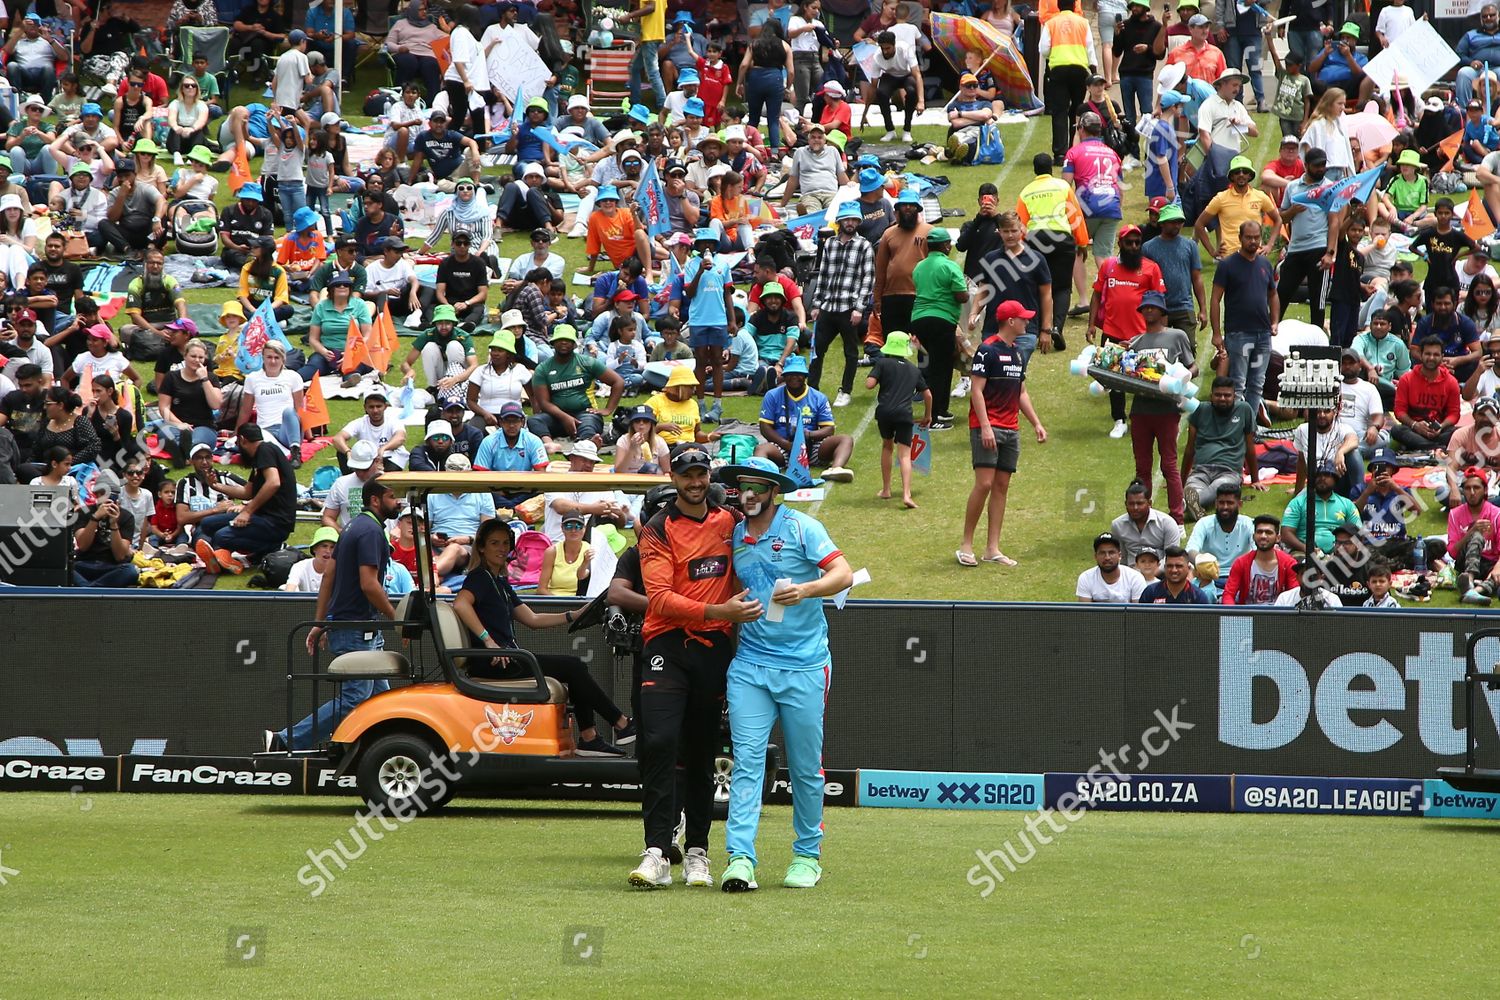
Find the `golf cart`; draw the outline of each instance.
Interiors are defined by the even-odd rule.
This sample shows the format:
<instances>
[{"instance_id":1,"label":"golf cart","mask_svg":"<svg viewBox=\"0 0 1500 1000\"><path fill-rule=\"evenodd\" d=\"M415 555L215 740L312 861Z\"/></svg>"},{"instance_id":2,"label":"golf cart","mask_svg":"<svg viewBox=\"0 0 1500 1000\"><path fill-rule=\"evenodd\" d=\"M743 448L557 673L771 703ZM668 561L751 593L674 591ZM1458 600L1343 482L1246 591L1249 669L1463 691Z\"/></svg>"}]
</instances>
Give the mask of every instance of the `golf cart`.
<instances>
[{"instance_id":1,"label":"golf cart","mask_svg":"<svg viewBox=\"0 0 1500 1000\"><path fill-rule=\"evenodd\" d=\"M1466 758L1464 767L1444 767L1438 769L1438 776L1454 788L1467 792L1500 793L1500 768L1478 768L1475 761L1478 742L1475 725L1476 703L1480 698L1482 689L1495 690L1500 689L1500 664L1495 664L1486 672L1481 672L1476 661L1477 646L1481 640L1500 638L1500 628L1479 629L1469 635L1466 644L1465 707Z\"/></svg>"},{"instance_id":2,"label":"golf cart","mask_svg":"<svg viewBox=\"0 0 1500 1000\"><path fill-rule=\"evenodd\" d=\"M417 565L417 588L396 604L397 620L375 625L400 636L400 648L342 653L324 666L315 654L312 673L297 673L290 667L303 652L303 634L314 625L372 627L372 622L302 622L288 638L288 726L294 721L293 688L300 682L312 683L313 704L319 704L319 684L364 679L389 681L393 687L362 702L341 719L328 744L292 754L337 768L338 776L354 775L359 793L372 806L391 812L426 812L441 808L457 793L565 783L636 783L636 759L577 757L564 684L543 674L534 655L526 650L484 648L461 622L448 600L438 597L427 508L432 493L606 491L641 493L669 481L666 476L574 473L405 472L385 474L380 481L408 500L412 511ZM470 663L500 659L526 667L532 676L502 681L471 676ZM575 619L570 632L599 624L605 609L604 593ZM418 651L429 647L437 654L434 666L415 665Z\"/></svg>"}]
</instances>

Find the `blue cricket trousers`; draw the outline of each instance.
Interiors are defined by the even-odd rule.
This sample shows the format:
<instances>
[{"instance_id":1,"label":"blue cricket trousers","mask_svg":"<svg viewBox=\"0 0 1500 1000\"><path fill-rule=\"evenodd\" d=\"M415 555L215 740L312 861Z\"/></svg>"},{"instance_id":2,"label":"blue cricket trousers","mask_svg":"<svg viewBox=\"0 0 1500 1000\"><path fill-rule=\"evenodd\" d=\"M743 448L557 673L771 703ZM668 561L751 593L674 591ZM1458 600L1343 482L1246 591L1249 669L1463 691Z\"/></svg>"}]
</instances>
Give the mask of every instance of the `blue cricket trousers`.
<instances>
[{"instance_id":1,"label":"blue cricket trousers","mask_svg":"<svg viewBox=\"0 0 1500 1000\"><path fill-rule=\"evenodd\" d=\"M824 785L821 762L824 712L832 663L818 669L786 669L764 666L736 657L728 669L727 692L734 756L726 834L727 854L756 862L755 841L761 812L767 744L774 724L780 720L793 795L794 854L815 857L820 855Z\"/></svg>"}]
</instances>

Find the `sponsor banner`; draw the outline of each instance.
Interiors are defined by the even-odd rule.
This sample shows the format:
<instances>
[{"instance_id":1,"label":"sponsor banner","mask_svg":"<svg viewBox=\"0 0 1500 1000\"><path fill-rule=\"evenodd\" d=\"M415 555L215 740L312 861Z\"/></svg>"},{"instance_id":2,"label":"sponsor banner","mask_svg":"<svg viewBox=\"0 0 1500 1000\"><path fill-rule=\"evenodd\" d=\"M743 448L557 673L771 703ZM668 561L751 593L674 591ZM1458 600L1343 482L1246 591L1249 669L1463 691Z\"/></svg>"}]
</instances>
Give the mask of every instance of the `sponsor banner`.
<instances>
[{"instance_id":1,"label":"sponsor banner","mask_svg":"<svg viewBox=\"0 0 1500 1000\"><path fill-rule=\"evenodd\" d=\"M862 769L858 771L857 805L894 808L924 808L982 810L1035 810L1042 806L1044 776L1036 774L927 772Z\"/></svg>"},{"instance_id":2,"label":"sponsor banner","mask_svg":"<svg viewBox=\"0 0 1500 1000\"><path fill-rule=\"evenodd\" d=\"M311 795L358 796L357 776L352 772L339 777L336 767L322 762L308 760L306 767L306 782L305 793Z\"/></svg>"},{"instance_id":3,"label":"sponsor banner","mask_svg":"<svg viewBox=\"0 0 1500 1000\"><path fill-rule=\"evenodd\" d=\"M1057 808L1059 799L1068 793L1076 796L1079 804L1073 808L1138 811L1229 812L1231 807L1231 778L1226 775L1116 774L1049 773L1045 775L1046 802L1047 808Z\"/></svg>"},{"instance_id":4,"label":"sponsor banner","mask_svg":"<svg viewBox=\"0 0 1500 1000\"><path fill-rule=\"evenodd\" d=\"M0 756L0 791L116 791L118 783L119 758L99 756Z\"/></svg>"},{"instance_id":5,"label":"sponsor banner","mask_svg":"<svg viewBox=\"0 0 1500 1000\"><path fill-rule=\"evenodd\" d=\"M1500 819L1500 795L1480 792L1468 792L1457 789L1441 779L1426 779L1424 783L1424 814L1430 818L1471 818Z\"/></svg>"},{"instance_id":6,"label":"sponsor banner","mask_svg":"<svg viewBox=\"0 0 1500 1000\"><path fill-rule=\"evenodd\" d=\"M1417 779L1292 777L1249 775L1235 775L1234 811L1289 813L1310 813L1393 816L1421 816L1424 791L1423 781Z\"/></svg>"},{"instance_id":7,"label":"sponsor banner","mask_svg":"<svg viewBox=\"0 0 1500 1000\"><path fill-rule=\"evenodd\" d=\"M852 807L858 805L858 772L850 770L824 770L823 775L825 807ZM763 796L763 801L768 804L791 805L793 800L789 772L785 769L778 769L775 777Z\"/></svg>"},{"instance_id":8,"label":"sponsor banner","mask_svg":"<svg viewBox=\"0 0 1500 1000\"><path fill-rule=\"evenodd\" d=\"M186 792L260 794L303 794L305 777L304 760L190 756L152 757L128 755L121 758L120 790L126 792Z\"/></svg>"},{"instance_id":9,"label":"sponsor banner","mask_svg":"<svg viewBox=\"0 0 1500 1000\"><path fill-rule=\"evenodd\" d=\"M473 793L467 792L461 782L456 796L461 798L471 794L479 797L494 798L631 802L639 803L643 794L639 783L615 783L578 782L574 783L555 783L551 785L507 788L496 788L492 786L481 789L477 787Z\"/></svg>"}]
</instances>

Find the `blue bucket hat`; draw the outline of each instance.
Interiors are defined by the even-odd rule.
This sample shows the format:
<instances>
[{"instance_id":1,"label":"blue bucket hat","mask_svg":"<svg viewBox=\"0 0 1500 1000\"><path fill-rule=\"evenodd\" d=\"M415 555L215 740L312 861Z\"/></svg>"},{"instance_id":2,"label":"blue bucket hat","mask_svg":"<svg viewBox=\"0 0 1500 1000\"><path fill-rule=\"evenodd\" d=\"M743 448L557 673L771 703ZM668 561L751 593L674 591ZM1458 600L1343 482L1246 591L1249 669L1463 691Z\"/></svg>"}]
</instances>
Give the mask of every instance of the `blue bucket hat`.
<instances>
[{"instance_id":1,"label":"blue bucket hat","mask_svg":"<svg viewBox=\"0 0 1500 1000\"><path fill-rule=\"evenodd\" d=\"M678 78L678 82L679 86L700 84L700 77L696 70L690 69L682 71Z\"/></svg>"},{"instance_id":2,"label":"blue bucket hat","mask_svg":"<svg viewBox=\"0 0 1500 1000\"><path fill-rule=\"evenodd\" d=\"M605 200L611 200L620 201L620 196L618 190L614 185L603 185L599 189L596 195L596 203Z\"/></svg>"},{"instance_id":3,"label":"blue bucket hat","mask_svg":"<svg viewBox=\"0 0 1500 1000\"><path fill-rule=\"evenodd\" d=\"M835 221L839 221L845 219L850 219L863 220L863 211L856 202L850 201L842 204L837 211Z\"/></svg>"},{"instance_id":4,"label":"blue bucket hat","mask_svg":"<svg viewBox=\"0 0 1500 1000\"><path fill-rule=\"evenodd\" d=\"M859 186L861 193L869 193L881 189L885 183L885 176L877 169L868 167L860 170L858 177Z\"/></svg>"},{"instance_id":5,"label":"blue bucket hat","mask_svg":"<svg viewBox=\"0 0 1500 1000\"><path fill-rule=\"evenodd\" d=\"M860 168L872 168L879 169L880 165L879 158L872 154L863 154L856 160L856 166Z\"/></svg>"},{"instance_id":6,"label":"blue bucket hat","mask_svg":"<svg viewBox=\"0 0 1500 1000\"><path fill-rule=\"evenodd\" d=\"M103 115L101 107L98 103L90 102L85 102L80 109L80 117L91 115L102 117Z\"/></svg>"},{"instance_id":7,"label":"blue bucket hat","mask_svg":"<svg viewBox=\"0 0 1500 1000\"><path fill-rule=\"evenodd\" d=\"M318 225L320 218L317 212L310 207L304 206L294 211L291 229L298 232Z\"/></svg>"},{"instance_id":8,"label":"blue bucket hat","mask_svg":"<svg viewBox=\"0 0 1500 1000\"><path fill-rule=\"evenodd\" d=\"M795 374L809 374L810 369L807 360L800 355L794 355L788 359L783 367L782 375Z\"/></svg>"},{"instance_id":9,"label":"blue bucket hat","mask_svg":"<svg viewBox=\"0 0 1500 1000\"><path fill-rule=\"evenodd\" d=\"M699 117L703 117L706 111L705 102L700 98L694 97L687 100L684 105L684 114Z\"/></svg>"},{"instance_id":10,"label":"blue bucket hat","mask_svg":"<svg viewBox=\"0 0 1500 1000\"><path fill-rule=\"evenodd\" d=\"M718 232L711 228L700 228L694 231L693 243L709 241L713 242L717 244L720 238Z\"/></svg>"},{"instance_id":11,"label":"blue bucket hat","mask_svg":"<svg viewBox=\"0 0 1500 1000\"><path fill-rule=\"evenodd\" d=\"M236 198L261 202L265 201L262 188L260 184L254 182L250 182L241 186L236 195Z\"/></svg>"},{"instance_id":12,"label":"blue bucket hat","mask_svg":"<svg viewBox=\"0 0 1500 1000\"><path fill-rule=\"evenodd\" d=\"M910 187L902 190L896 200L896 205L912 205L920 207L921 203L920 195Z\"/></svg>"},{"instance_id":13,"label":"blue bucket hat","mask_svg":"<svg viewBox=\"0 0 1500 1000\"><path fill-rule=\"evenodd\" d=\"M648 108L641 104L634 104L631 108L628 117L643 124L649 124L651 120L651 114Z\"/></svg>"},{"instance_id":14,"label":"blue bucket hat","mask_svg":"<svg viewBox=\"0 0 1500 1000\"><path fill-rule=\"evenodd\" d=\"M693 23L693 17L690 11L680 10L674 16L673 23Z\"/></svg>"},{"instance_id":15,"label":"blue bucket hat","mask_svg":"<svg viewBox=\"0 0 1500 1000\"><path fill-rule=\"evenodd\" d=\"M1164 295L1160 292L1152 290L1142 293L1137 309L1139 311L1147 307L1154 307L1161 310L1164 314L1168 311Z\"/></svg>"},{"instance_id":16,"label":"blue bucket hat","mask_svg":"<svg viewBox=\"0 0 1500 1000\"><path fill-rule=\"evenodd\" d=\"M753 456L740 463L723 466L717 472L717 478L726 484L735 485L742 479L764 480L773 483L782 493L789 493L798 489L797 484L781 472L778 466L770 459L758 456Z\"/></svg>"}]
</instances>

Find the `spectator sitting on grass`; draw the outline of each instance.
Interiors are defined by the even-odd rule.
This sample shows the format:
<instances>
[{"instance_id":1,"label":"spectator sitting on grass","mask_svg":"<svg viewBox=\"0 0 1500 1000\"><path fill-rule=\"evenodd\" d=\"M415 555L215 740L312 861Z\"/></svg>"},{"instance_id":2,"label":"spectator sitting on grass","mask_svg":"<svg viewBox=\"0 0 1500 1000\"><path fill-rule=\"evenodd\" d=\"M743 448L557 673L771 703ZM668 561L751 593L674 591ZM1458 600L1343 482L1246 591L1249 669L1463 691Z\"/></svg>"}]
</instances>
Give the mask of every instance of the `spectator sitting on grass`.
<instances>
[{"instance_id":1,"label":"spectator sitting on grass","mask_svg":"<svg viewBox=\"0 0 1500 1000\"><path fill-rule=\"evenodd\" d=\"M1172 545L1165 548L1163 564L1163 580L1147 585L1138 599L1138 603L1149 604L1195 604L1206 605L1211 603L1206 595L1191 581L1191 564L1186 550L1177 545Z\"/></svg>"},{"instance_id":2,"label":"spectator sitting on grass","mask_svg":"<svg viewBox=\"0 0 1500 1000\"><path fill-rule=\"evenodd\" d=\"M1488 478L1481 469L1465 469L1461 482L1462 503L1456 504L1449 512L1447 523L1448 554L1456 560L1456 588L1463 603L1488 606L1500 588L1500 535L1500 510L1487 500Z\"/></svg>"},{"instance_id":3,"label":"spectator sitting on grass","mask_svg":"<svg viewBox=\"0 0 1500 1000\"><path fill-rule=\"evenodd\" d=\"M1166 513L1152 508L1150 490L1145 484L1136 479L1127 486L1124 499L1125 512L1114 519L1109 530L1121 542L1124 565L1134 566L1136 554L1145 548L1152 548L1163 553L1167 548L1179 545L1182 539L1182 527Z\"/></svg>"},{"instance_id":4,"label":"spectator sitting on grass","mask_svg":"<svg viewBox=\"0 0 1500 1000\"><path fill-rule=\"evenodd\" d=\"M374 446L376 461L383 464L384 471L399 471L405 468L410 455L405 447L406 433L404 424L391 418L388 399L384 392L374 392L366 396L363 402L364 416L349 422L334 436L333 441L341 466L348 466L348 458L355 443L362 441Z\"/></svg>"},{"instance_id":5,"label":"spectator sitting on grass","mask_svg":"<svg viewBox=\"0 0 1500 1000\"><path fill-rule=\"evenodd\" d=\"M849 435L838 434L828 399L822 392L807 386L808 364L802 356L794 355L787 359L782 370L782 384L770 390L762 402L759 421L760 430L766 441L755 449L755 455L770 458L783 468L798 457L791 454L798 421L802 423L809 467L825 468L824 478L834 482L851 482L855 475L846 465L852 456L853 442Z\"/></svg>"},{"instance_id":6,"label":"spectator sitting on grass","mask_svg":"<svg viewBox=\"0 0 1500 1000\"><path fill-rule=\"evenodd\" d=\"M1213 557L1221 569L1217 584L1222 588L1227 581L1229 569L1237 558L1254 549L1254 526L1250 518L1242 514L1242 487L1236 483L1222 481L1217 485L1214 516L1200 519L1194 527L1186 547L1195 564L1199 556L1206 553Z\"/></svg>"},{"instance_id":7,"label":"spectator sitting on grass","mask_svg":"<svg viewBox=\"0 0 1500 1000\"><path fill-rule=\"evenodd\" d=\"M443 470L450 456L457 454L454 449L454 428L450 422L441 418L428 424L424 443L410 452L409 468L413 471L433 472Z\"/></svg>"},{"instance_id":8,"label":"spectator sitting on grass","mask_svg":"<svg viewBox=\"0 0 1500 1000\"><path fill-rule=\"evenodd\" d=\"M1455 377L1443 363L1443 344L1436 336L1431 336L1417 343L1419 365L1401 377L1397 384L1394 410L1399 426L1392 428L1392 440L1404 449L1411 451L1429 451L1448 446L1460 416L1460 389Z\"/></svg>"},{"instance_id":9,"label":"spectator sitting on grass","mask_svg":"<svg viewBox=\"0 0 1500 1000\"><path fill-rule=\"evenodd\" d=\"M133 587L137 582L140 572L133 563L134 551L133 540L138 532L133 516L113 499L104 496L85 508L80 525L73 534L77 552L72 573L74 587Z\"/></svg>"},{"instance_id":10,"label":"spectator sitting on grass","mask_svg":"<svg viewBox=\"0 0 1500 1000\"><path fill-rule=\"evenodd\" d=\"M211 490L244 502L239 513L211 515L202 522L202 533L195 546L207 572L242 573L249 564L282 546L295 526L297 487L294 468L285 453L273 443L267 446L260 425L248 423L239 427L237 438L239 454L254 469L247 484L238 486L220 480L211 484Z\"/></svg>"},{"instance_id":11,"label":"spectator sitting on grass","mask_svg":"<svg viewBox=\"0 0 1500 1000\"><path fill-rule=\"evenodd\" d=\"M543 441L527 428L524 410L518 402L508 401L500 406L498 416L499 430L485 438L473 460L474 466L480 470L504 472L544 471L548 463L547 454Z\"/></svg>"},{"instance_id":12,"label":"spectator sitting on grass","mask_svg":"<svg viewBox=\"0 0 1500 1000\"><path fill-rule=\"evenodd\" d=\"M212 488L214 483L224 481L243 486L244 480L216 467L213 460L213 447L207 444L196 444L191 448L189 456L190 471L175 484L174 501L176 521L179 529L194 535L202 535L201 522L214 515L238 513L240 506L235 500L219 494Z\"/></svg>"},{"instance_id":13,"label":"spectator sitting on grass","mask_svg":"<svg viewBox=\"0 0 1500 1000\"><path fill-rule=\"evenodd\" d=\"M1418 542L1407 534L1406 519L1416 515L1425 508L1412 491L1394 483L1395 458L1389 450L1376 451L1369 464L1370 482L1354 502L1361 512L1364 536L1387 565L1412 566L1414 545Z\"/></svg>"},{"instance_id":14,"label":"spectator sitting on grass","mask_svg":"<svg viewBox=\"0 0 1500 1000\"><path fill-rule=\"evenodd\" d=\"M1084 603L1135 603L1147 586L1139 571L1121 564L1121 547L1119 541L1108 531L1096 536L1093 543L1096 566L1079 574L1075 594L1078 601Z\"/></svg>"},{"instance_id":15,"label":"spectator sitting on grass","mask_svg":"<svg viewBox=\"0 0 1500 1000\"><path fill-rule=\"evenodd\" d=\"M629 413L628 431L616 442L614 469L617 473L658 474L670 466L670 449L657 431L657 413L648 405L635 406Z\"/></svg>"},{"instance_id":16,"label":"spectator sitting on grass","mask_svg":"<svg viewBox=\"0 0 1500 1000\"><path fill-rule=\"evenodd\" d=\"M287 592L316 593L320 590L322 579L333 563L333 552L339 536L338 530L324 525L315 530L309 550L312 557L298 562L292 567L287 581L280 589Z\"/></svg>"},{"instance_id":17,"label":"spectator sitting on grass","mask_svg":"<svg viewBox=\"0 0 1500 1000\"><path fill-rule=\"evenodd\" d=\"M657 331L660 335L660 339L649 351L649 362L653 363L665 361L681 361L692 360L694 356L692 348L681 341L681 327L678 321L669 317L665 317L657 322Z\"/></svg>"},{"instance_id":18,"label":"spectator sitting on grass","mask_svg":"<svg viewBox=\"0 0 1500 1000\"><path fill-rule=\"evenodd\" d=\"M429 513L434 554L434 571L440 580L452 575L468 562L472 545L482 523L497 516L492 496L486 491L458 491L453 493L432 493L429 498ZM471 463L463 455L450 455L445 462L444 471L462 473L472 471Z\"/></svg>"},{"instance_id":19,"label":"spectator sitting on grass","mask_svg":"<svg viewBox=\"0 0 1500 1000\"><path fill-rule=\"evenodd\" d=\"M1133 568L1141 575L1143 582L1143 588L1157 582L1160 577L1162 557L1160 550L1147 547L1136 553L1136 564Z\"/></svg>"},{"instance_id":20,"label":"spectator sitting on grass","mask_svg":"<svg viewBox=\"0 0 1500 1000\"><path fill-rule=\"evenodd\" d=\"M1359 606L1370 608L1397 609L1401 608L1400 603L1391 595L1392 571L1390 564L1378 559L1371 562L1366 570L1369 597Z\"/></svg>"},{"instance_id":21,"label":"spectator sitting on grass","mask_svg":"<svg viewBox=\"0 0 1500 1000\"><path fill-rule=\"evenodd\" d=\"M1336 487L1341 495L1348 497L1358 495L1364 481L1363 462L1359 454L1357 435L1338 419L1336 407L1316 411L1312 421L1317 433L1317 456L1320 464L1330 464L1339 478ZM1296 482L1292 490L1294 494L1302 489L1306 479L1306 464L1309 439L1309 425L1305 421L1294 430L1293 441L1298 457Z\"/></svg>"},{"instance_id":22,"label":"spectator sitting on grass","mask_svg":"<svg viewBox=\"0 0 1500 1000\"><path fill-rule=\"evenodd\" d=\"M360 440L354 442L345 459L349 472L335 480L326 497L321 515L322 524L343 530L358 512L353 506L356 497L360 497L364 485L378 477L384 470L382 463L378 461L376 445L368 441Z\"/></svg>"},{"instance_id":23,"label":"spectator sitting on grass","mask_svg":"<svg viewBox=\"0 0 1500 1000\"><path fill-rule=\"evenodd\" d=\"M560 437L591 441L596 447L601 444L604 421L612 418L624 389L624 383L618 374L607 369L603 361L577 353L577 331L568 325L557 325L550 337L555 355L537 366L530 381L534 412L528 426L552 452L562 449L552 439ZM595 408L589 396L589 390L597 381L608 387L610 395L603 410Z\"/></svg>"},{"instance_id":24,"label":"spectator sitting on grass","mask_svg":"<svg viewBox=\"0 0 1500 1000\"><path fill-rule=\"evenodd\" d=\"M1334 549L1322 563L1330 591L1346 606L1357 606L1363 603L1368 593L1366 582L1366 563L1368 559L1368 550L1362 543L1360 537L1360 525L1356 523L1348 524L1342 523L1335 526L1333 530L1335 541Z\"/></svg>"},{"instance_id":25,"label":"spectator sitting on grass","mask_svg":"<svg viewBox=\"0 0 1500 1000\"><path fill-rule=\"evenodd\" d=\"M1500 470L1500 401L1491 396L1484 396L1475 401L1472 411L1472 423L1454 433L1449 443L1446 466L1446 483L1435 490L1435 497L1439 504L1446 506L1459 502L1459 475L1468 468L1477 467L1485 471Z\"/></svg>"},{"instance_id":26,"label":"spectator sitting on grass","mask_svg":"<svg viewBox=\"0 0 1500 1000\"><path fill-rule=\"evenodd\" d=\"M415 363L420 359L427 384L440 398L448 398L455 393L462 393L469 378L478 368L475 348L470 333L457 326L457 314L451 305L438 305L433 309L432 328L417 338L401 364L402 378L408 378L413 375Z\"/></svg>"},{"instance_id":27,"label":"spectator sitting on grass","mask_svg":"<svg viewBox=\"0 0 1500 1000\"><path fill-rule=\"evenodd\" d=\"M573 515L590 517L595 524L606 523L624 528L630 518L630 508L623 494L613 490L554 492L546 494L545 502L546 512L543 530L553 542L562 541L563 535L561 525L564 518ZM573 473L593 473L599 460L598 450L592 441L584 440L575 443L569 453L569 471Z\"/></svg>"},{"instance_id":28,"label":"spectator sitting on grass","mask_svg":"<svg viewBox=\"0 0 1500 1000\"><path fill-rule=\"evenodd\" d=\"M1336 492L1335 487L1340 476L1332 461L1320 461L1312 480L1311 489L1300 492L1287 505L1281 530L1283 546L1293 553L1306 553L1309 548L1307 536L1307 506L1310 492L1315 498L1314 531L1312 546L1323 553L1331 551L1334 544L1333 528L1340 523L1360 523L1359 512L1350 498Z\"/></svg>"},{"instance_id":29,"label":"spectator sitting on grass","mask_svg":"<svg viewBox=\"0 0 1500 1000\"><path fill-rule=\"evenodd\" d=\"M693 397L699 383L693 370L685 366L672 367L665 387L648 398L647 404L655 414L658 421L656 431L669 447L686 442L708 443L721 437L717 432L710 434L701 430L702 418L699 400Z\"/></svg>"}]
</instances>

